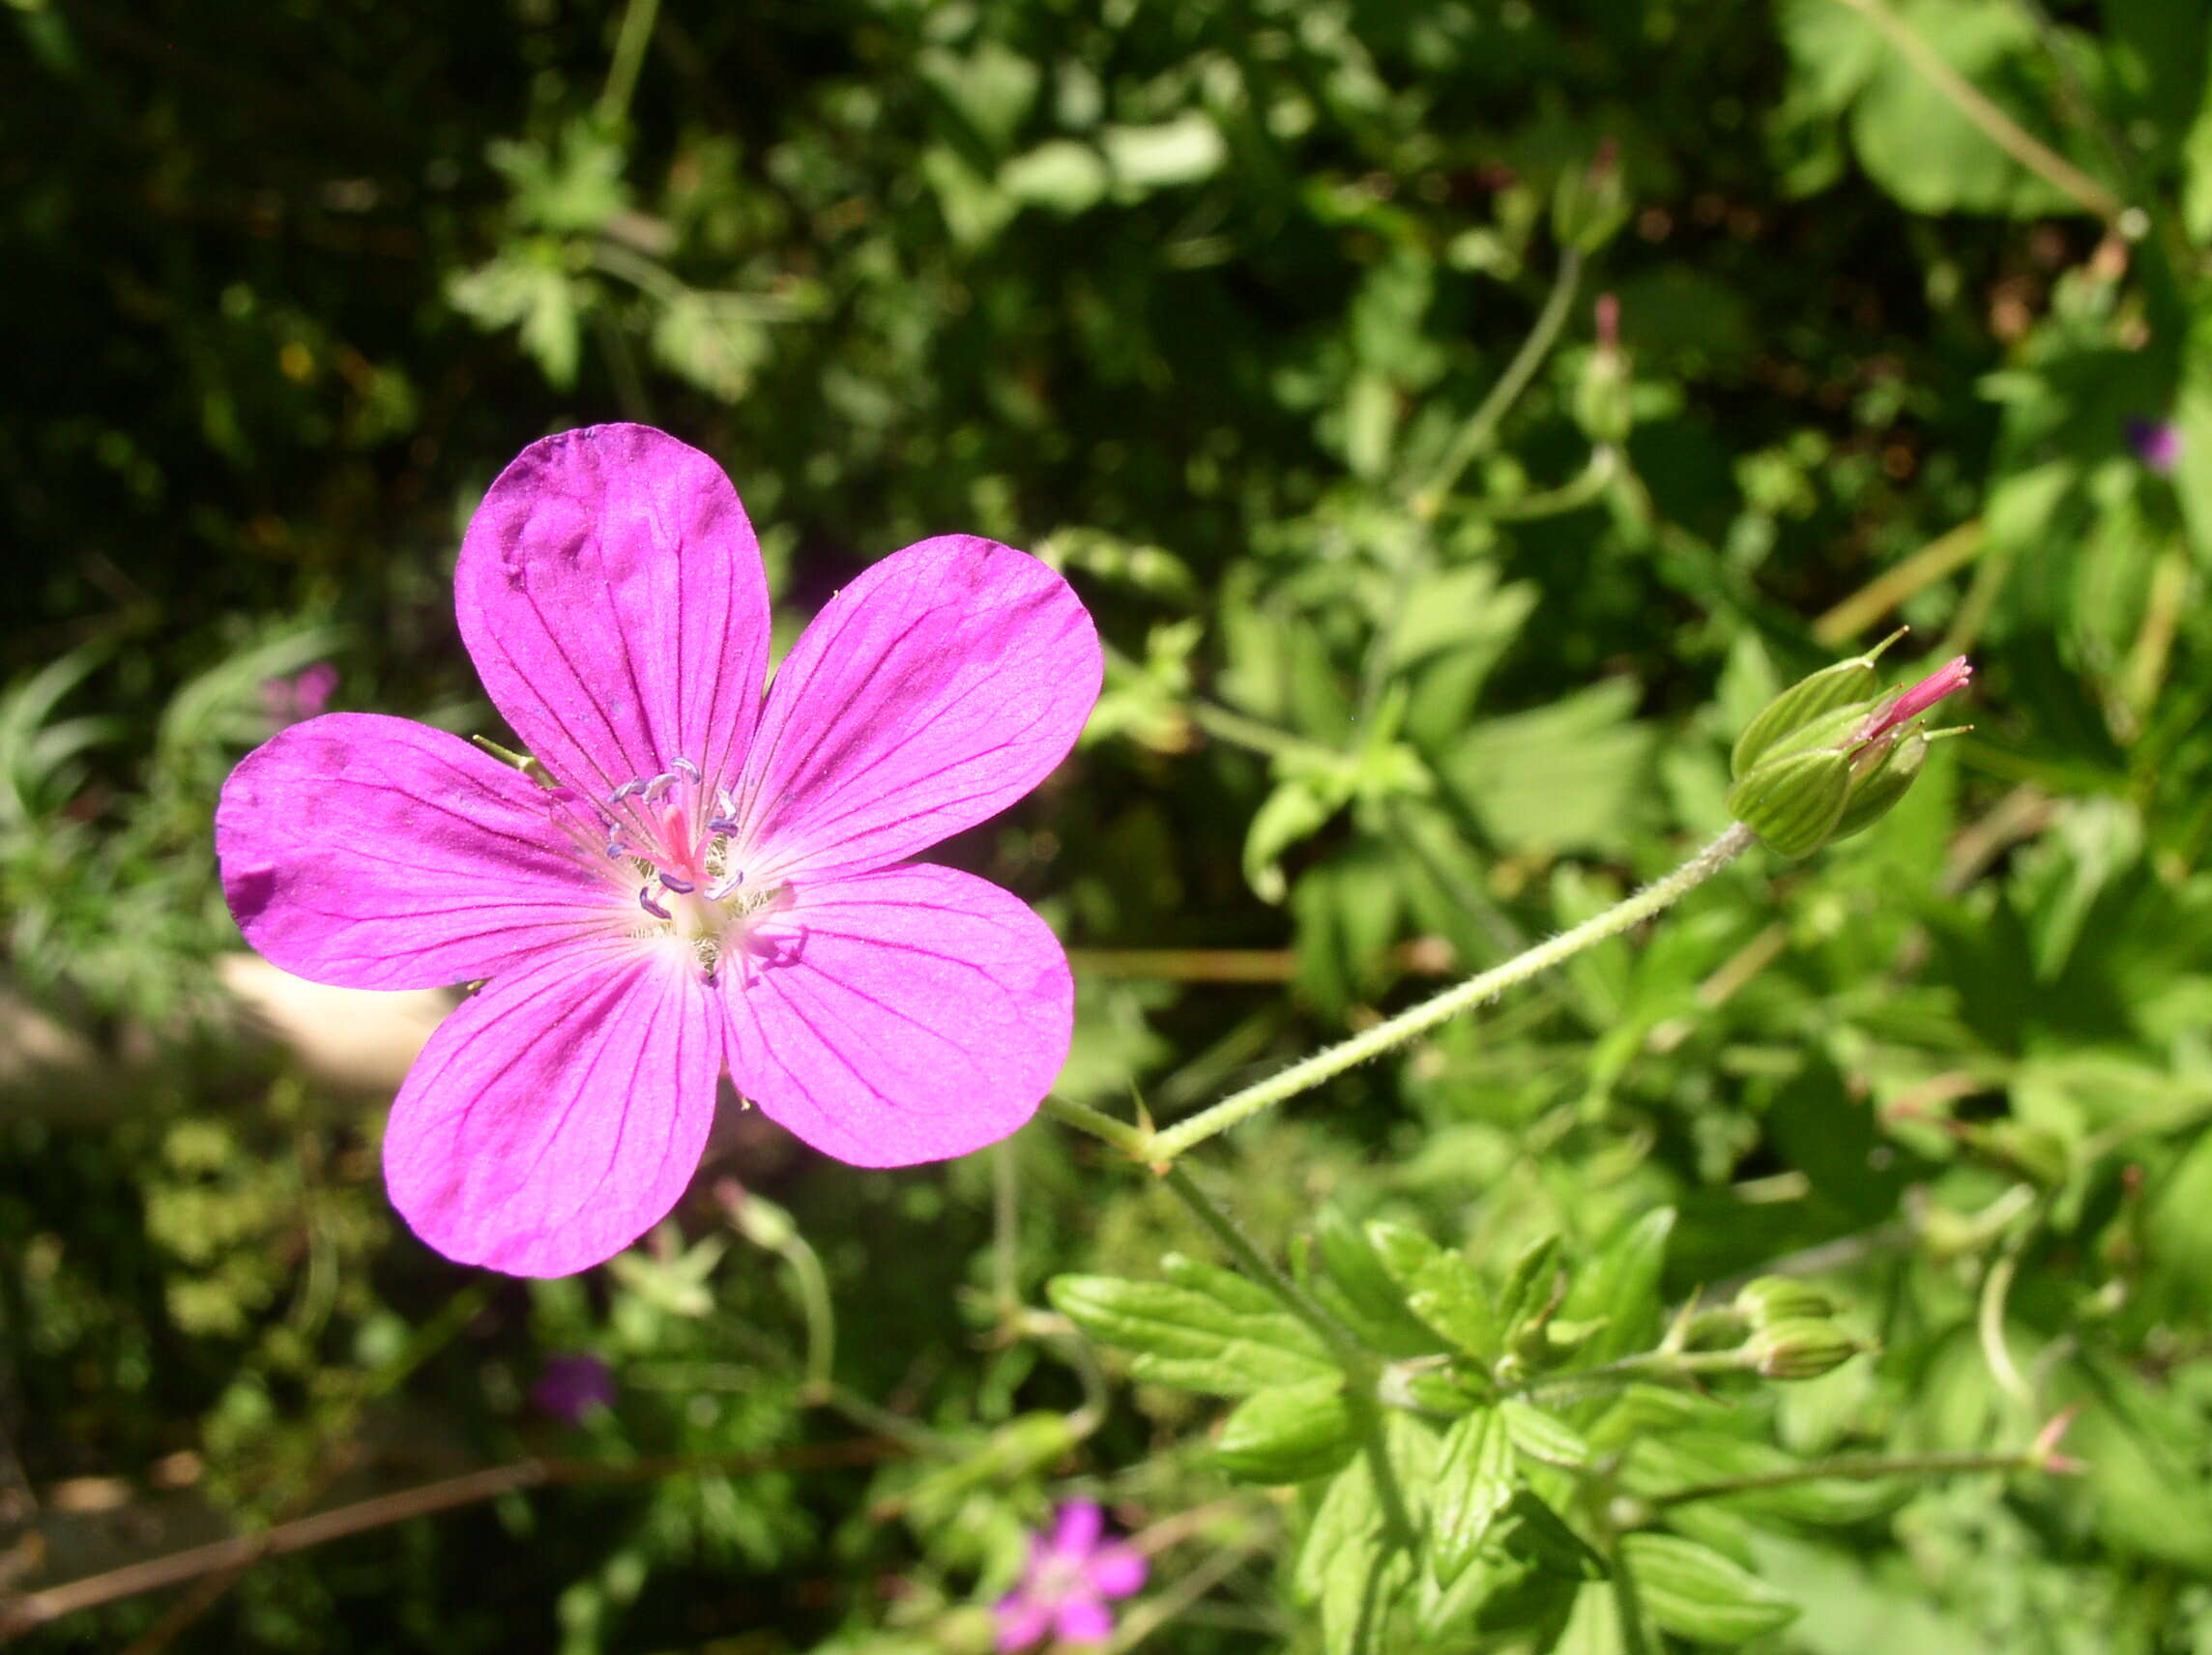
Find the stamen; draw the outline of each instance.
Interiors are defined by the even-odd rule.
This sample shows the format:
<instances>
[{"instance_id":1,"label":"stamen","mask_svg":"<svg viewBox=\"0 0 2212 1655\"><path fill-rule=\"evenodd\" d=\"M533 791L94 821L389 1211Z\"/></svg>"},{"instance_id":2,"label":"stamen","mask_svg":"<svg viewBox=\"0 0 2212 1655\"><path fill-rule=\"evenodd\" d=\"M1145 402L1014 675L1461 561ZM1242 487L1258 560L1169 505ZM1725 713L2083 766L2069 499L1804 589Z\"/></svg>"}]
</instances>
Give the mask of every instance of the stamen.
<instances>
[{"instance_id":1,"label":"stamen","mask_svg":"<svg viewBox=\"0 0 2212 1655\"><path fill-rule=\"evenodd\" d=\"M666 771L653 777L645 783L641 791L648 803L655 802L675 785L678 778L674 771Z\"/></svg>"},{"instance_id":2,"label":"stamen","mask_svg":"<svg viewBox=\"0 0 2212 1655\"><path fill-rule=\"evenodd\" d=\"M699 784L703 778L697 766L687 759L680 756L671 761L673 770L681 773L695 785Z\"/></svg>"},{"instance_id":3,"label":"stamen","mask_svg":"<svg viewBox=\"0 0 2212 1655\"><path fill-rule=\"evenodd\" d=\"M619 837L610 836L606 844L604 853L609 859L614 860L624 859L629 853L627 847Z\"/></svg>"},{"instance_id":4,"label":"stamen","mask_svg":"<svg viewBox=\"0 0 2212 1655\"><path fill-rule=\"evenodd\" d=\"M673 918L673 915L655 901L652 895L652 886L648 885L640 887L638 898L641 907L649 914L662 920L669 920Z\"/></svg>"},{"instance_id":5,"label":"stamen","mask_svg":"<svg viewBox=\"0 0 2212 1655\"><path fill-rule=\"evenodd\" d=\"M659 884L669 891L682 895L687 895L696 891L696 886L691 882L666 872L660 872L657 876Z\"/></svg>"},{"instance_id":6,"label":"stamen","mask_svg":"<svg viewBox=\"0 0 2212 1655\"><path fill-rule=\"evenodd\" d=\"M717 815L709 819L705 827L710 833L719 836L734 835L738 830L738 824L727 815Z\"/></svg>"},{"instance_id":7,"label":"stamen","mask_svg":"<svg viewBox=\"0 0 2212 1655\"><path fill-rule=\"evenodd\" d=\"M617 805L628 798L645 792L648 784L644 779L632 779L622 784L609 795L607 801L609 805Z\"/></svg>"},{"instance_id":8,"label":"stamen","mask_svg":"<svg viewBox=\"0 0 2212 1655\"><path fill-rule=\"evenodd\" d=\"M731 872L726 878L710 887L707 896L710 901L718 902L725 900L737 891L743 882L744 875L742 869Z\"/></svg>"}]
</instances>

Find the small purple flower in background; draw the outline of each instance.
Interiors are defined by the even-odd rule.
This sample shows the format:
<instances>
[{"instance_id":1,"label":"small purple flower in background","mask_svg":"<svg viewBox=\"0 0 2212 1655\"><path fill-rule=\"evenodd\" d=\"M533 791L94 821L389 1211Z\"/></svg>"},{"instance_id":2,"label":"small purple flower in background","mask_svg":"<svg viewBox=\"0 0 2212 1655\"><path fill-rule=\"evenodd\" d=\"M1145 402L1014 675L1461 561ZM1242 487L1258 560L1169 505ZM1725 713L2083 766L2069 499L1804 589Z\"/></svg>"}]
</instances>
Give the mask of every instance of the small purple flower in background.
<instances>
[{"instance_id":1,"label":"small purple flower in background","mask_svg":"<svg viewBox=\"0 0 2212 1655\"><path fill-rule=\"evenodd\" d=\"M616 1393L609 1368L599 1357L583 1351L553 1355L546 1360L531 1394L533 1403L542 1412L572 1427L580 1425L597 1409L611 1407Z\"/></svg>"},{"instance_id":2,"label":"small purple flower in background","mask_svg":"<svg viewBox=\"0 0 2212 1655\"><path fill-rule=\"evenodd\" d=\"M1029 1119L1065 1059L1072 1024L1072 977L1058 939L1018 898L970 874L903 859L1003 810L1041 782L1074 743L1101 685L1101 651L1088 612L1057 572L1020 551L967 535L926 539L874 565L830 600L792 649L764 698L771 623L758 545L732 484L709 457L650 427L617 424L575 430L533 444L494 482L468 528L455 575L459 628L493 702L557 785L546 787L454 737L393 716L334 713L287 728L244 760L223 787L216 835L227 899L249 944L292 973L346 987L401 989L491 979L437 1030L395 1097L384 1147L391 1199L421 1237L451 1258L529 1276L569 1274L621 1251L670 1210L701 1162L722 1073L766 1115L821 1150L856 1166L895 1166L957 1156L1003 1138Z\"/></svg>"},{"instance_id":3,"label":"small purple flower in background","mask_svg":"<svg viewBox=\"0 0 2212 1655\"><path fill-rule=\"evenodd\" d=\"M1102 1539L1103 1518L1096 1503L1076 1500L1060 1507L1052 1535L1033 1535L1025 1570L1016 1587L994 1606L998 1625L997 1649L1004 1653L1027 1649L1052 1637L1068 1643L1102 1642L1112 1635L1114 1621L1106 1600L1127 1597L1142 1588L1149 1570L1144 1556L1126 1544Z\"/></svg>"},{"instance_id":4,"label":"small purple flower in background","mask_svg":"<svg viewBox=\"0 0 2212 1655\"><path fill-rule=\"evenodd\" d=\"M2181 450L2181 440L2178 428L2169 421L2133 418L2126 422L2126 436L2131 449L2145 467L2161 477L2169 476L2179 461Z\"/></svg>"},{"instance_id":5,"label":"small purple flower in background","mask_svg":"<svg viewBox=\"0 0 2212 1655\"><path fill-rule=\"evenodd\" d=\"M292 679L270 679L261 685L264 705L272 731L277 731L322 714L338 682L338 673L328 663L315 663Z\"/></svg>"}]
</instances>

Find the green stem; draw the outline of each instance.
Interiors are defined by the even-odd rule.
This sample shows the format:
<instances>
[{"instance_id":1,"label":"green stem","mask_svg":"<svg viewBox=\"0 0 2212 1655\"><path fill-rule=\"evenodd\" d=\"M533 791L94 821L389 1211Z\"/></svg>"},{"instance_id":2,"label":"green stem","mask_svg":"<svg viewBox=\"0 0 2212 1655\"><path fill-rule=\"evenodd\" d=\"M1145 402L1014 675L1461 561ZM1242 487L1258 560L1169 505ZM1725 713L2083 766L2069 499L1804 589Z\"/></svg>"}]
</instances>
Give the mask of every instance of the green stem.
<instances>
[{"instance_id":1,"label":"green stem","mask_svg":"<svg viewBox=\"0 0 2212 1655\"><path fill-rule=\"evenodd\" d=\"M2002 1453L1942 1452L1902 1457L1849 1456L1766 1472L1721 1479L1648 1497L1647 1504L1660 1509L1691 1502L1828 1479L1868 1481L1897 1476L2049 1469L2048 1464L2034 1449Z\"/></svg>"},{"instance_id":2,"label":"green stem","mask_svg":"<svg viewBox=\"0 0 2212 1655\"><path fill-rule=\"evenodd\" d=\"M1049 1093L1040 1104L1041 1112L1103 1141L1138 1160L1150 1160L1154 1134L1145 1129L1117 1119L1086 1105Z\"/></svg>"},{"instance_id":3,"label":"green stem","mask_svg":"<svg viewBox=\"0 0 2212 1655\"><path fill-rule=\"evenodd\" d=\"M1249 1277L1271 1292L1322 1339L1346 1373L1346 1399L1353 1411L1392 1542L1410 1549L1417 1533L1388 1454L1382 1410L1375 1394L1378 1372L1375 1361L1358 1341L1247 1238L1228 1213L1201 1189L1186 1168L1171 1164L1164 1169L1163 1182L1209 1231Z\"/></svg>"},{"instance_id":4,"label":"green stem","mask_svg":"<svg viewBox=\"0 0 2212 1655\"><path fill-rule=\"evenodd\" d=\"M1737 824L1671 874L1640 889L1610 910L1345 1041L1325 1049L1151 1137L1142 1149L1144 1158L1165 1163L1259 1112L1314 1088L1354 1066L1408 1042L1458 1015L1547 971L1586 949L1621 933L1666 909L1741 855L1755 839L1750 828Z\"/></svg>"},{"instance_id":5,"label":"green stem","mask_svg":"<svg viewBox=\"0 0 2212 1655\"><path fill-rule=\"evenodd\" d=\"M1201 730L1216 739L1272 757L1311 755L1333 759L1340 757L1335 750L1214 703L1193 699L1187 707L1191 717Z\"/></svg>"},{"instance_id":6,"label":"green stem","mask_svg":"<svg viewBox=\"0 0 2212 1655\"><path fill-rule=\"evenodd\" d=\"M792 1271L805 1328L805 1348L801 1400L812 1407L825 1403L832 1391L835 1337L834 1310L827 1277L817 1253L796 1231L779 1250Z\"/></svg>"},{"instance_id":7,"label":"green stem","mask_svg":"<svg viewBox=\"0 0 2212 1655\"><path fill-rule=\"evenodd\" d=\"M1581 278L1583 260L1580 251L1570 246L1562 251L1553 286L1532 328L1487 396L1457 432L1441 462L1411 503L1417 518L1433 518L1467 466L1492 443L1499 422L1530 382L1561 332Z\"/></svg>"},{"instance_id":8,"label":"green stem","mask_svg":"<svg viewBox=\"0 0 2212 1655\"><path fill-rule=\"evenodd\" d=\"M659 0L629 0L622 20L604 86L596 110L601 123L611 126L626 117L657 14Z\"/></svg>"},{"instance_id":9,"label":"green stem","mask_svg":"<svg viewBox=\"0 0 2212 1655\"><path fill-rule=\"evenodd\" d=\"M993 1205L993 1259L994 1309L1003 1325L1020 1309L1017 1260L1019 1221L1018 1203L1018 1168L1011 1140L1003 1140L993 1147L994 1199Z\"/></svg>"},{"instance_id":10,"label":"green stem","mask_svg":"<svg viewBox=\"0 0 2212 1655\"><path fill-rule=\"evenodd\" d=\"M1600 444L1594 448L1585 469L1569 481L1555 488L1504 501L1454 500L1449 504L1481 520L1496 522L1531 521L1568 513L1600 500L1621 470L1619 450L1609 444Z\"/></svg>"},{"instance_id":11,"label":"green stem","mask_svg":"<svg viewBox=\"0 0 2212 1655\"><path fill-rule=\"evenodd\" d=\"M1859 14L1966 119L2008 155L2091 214L2109 223L2118 223L2126 210L2116 195L2027 132L1954 67L1883 0L1837 0Z\"/></svg>"}]
</instances>

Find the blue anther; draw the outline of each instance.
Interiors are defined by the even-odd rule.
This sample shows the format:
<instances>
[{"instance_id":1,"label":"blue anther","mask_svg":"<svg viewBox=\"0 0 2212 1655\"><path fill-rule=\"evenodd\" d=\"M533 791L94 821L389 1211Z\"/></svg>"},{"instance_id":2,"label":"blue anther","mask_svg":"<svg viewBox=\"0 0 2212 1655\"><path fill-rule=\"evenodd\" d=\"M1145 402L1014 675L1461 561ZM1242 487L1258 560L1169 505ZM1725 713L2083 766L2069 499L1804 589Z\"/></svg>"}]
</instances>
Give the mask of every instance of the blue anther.
<instances>
[{"instance_id":1,"label":"blue anther","mask_svg":"<svg viewBox=\"0 0 2212 1655\"><path fill-rule=\"evenodd\" d=\"M669 891L679 894L691 894L697 887L693 883L662 871L657 876L659 884Z\"/></svg>"},{"instance_id":2,"label":"blue anther","mask_svg":"<svg viewBox=\"0 0 2212 1655\"><path fill-rule=\"evenodd\" d=\"M742 885L744 877L742 870L737 870L710 888L708 895L710 901L722 901L732 894Z\"/></svg>"},{"instance_id":3,"label":"blue anther","mask_svg":"<svg viewBox=\"0 0 2212 1655\"><path fill-rule=\"evenodd\" d=\"M695 785L701 782L701 773L697 766L686 758L679 757L671 761L672 770L682 773Z\"/></svg>"},{"instance_id":4,"label":"blue anther","mask_svg":"<svg viewBox=\"0 0 2212 1655\"><path fill-rule=\"evenodd\" d=\"M709 819L706 825L707 832L717 836L732 835L738 831L738 824L728 816L717 815Z\"/></svg>"},{"instance_id":5,"label":"blue anther","mask_svg":"<svg viewBox=\"0 0 2212 1655\"><path fill-rule=\"evenodd\" d=\"M619 804L628 798L646 791L648 783L640 779L632 779L622 784L609 795L607 802L611 805Z\"/></svg>"},{"instance_id":6,"label":"blue anther","mask_svg":"<svg viewBox=\"0 0 2212 1655\"><path fill-rule=\"evenodd\" d=\"M663 920L670 920L673 916L670 912L661 907L653 899L651 885L640 887L638 899L641 906L647 913Z\"/></svg>"}]
</instances>

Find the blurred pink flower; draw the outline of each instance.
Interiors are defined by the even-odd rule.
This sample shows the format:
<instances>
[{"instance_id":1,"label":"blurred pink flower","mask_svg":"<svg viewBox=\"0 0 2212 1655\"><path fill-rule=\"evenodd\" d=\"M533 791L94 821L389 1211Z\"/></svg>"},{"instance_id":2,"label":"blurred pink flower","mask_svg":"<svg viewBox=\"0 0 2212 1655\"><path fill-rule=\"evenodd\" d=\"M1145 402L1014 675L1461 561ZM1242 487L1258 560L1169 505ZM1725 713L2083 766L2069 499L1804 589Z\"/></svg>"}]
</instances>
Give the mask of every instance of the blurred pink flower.
<instances>
[{"instance_id":1,"label":"blurred pink flower","mask_svg":"<svg viewBox=\"0 0 2212 1655\"><path fill-rule=\"evenodd\" d=\"M610 1370L601 1358L587 1352L568 1352L548 1357L531 1393L533 1403L541 1411L570 1426L580 1425L594 1410L612 1406L616 1392Z\"/></svg>"},{"instance_id":2,"label":"blurred pink flower","mask_svg":"<svg viewBox=\"0 0 2212 1655\"><path fill-rule=\"evenodd\" d=\"M1142 1588L1149 1570L1144 1556L1123 1543L1102 1540L1103 1514L1096 1503L1076 1500L1060 1507L1052 1535L1033 1535L1024 1572L1016 1587L994 1606L998 1625L997 1649L1003 1653L1027 1649L1052 1637L1069 1643L1102 1642L1112 1635L1114 1620L1106 1600L1127 1597Z\"/></svg>"},{"instance_id":3,"label":"blurred pink flower","mask_svg":"<svg viewBox=\"0 0 2212 1655\"><path fill-rule=\"evenodd\" d=\"M2159 476L2169 476L2179 461L2181 450L2179 429L2169 421L2134 418L2126 422L2126 434L2130 447L2144 466Z\"/></svg>"},{"instance_id":4,"label":"blurred pink flower","mask_svg":"<svg viewBox=\"0 0 2212 1655\"><path fill-rule=\"evenodd\" d=\"M764 698L771 624L758 546L733 486L708 456L645 426L607 424L537 442L495 480L468 529L455 576L459 628L492 700L557 786L544 786L452 736L392 716L334 713L287 728L242 762L224 787L216 827L226 895L248 943L294 974L343 986L399 989L488 979L433 1035L395 1098L384 1150L391 1198L421 1237L451 1258L526 1275L568 1274L619 1252L671 1209L700 1162L723 1072L767 1117L852 1165L893 1166L956 1156L1002 1138L1030 1118L1066 1055L1072 984L1060 943L1020 900L970 874L902 859L1005 808L1040 782L1073 744L1100 685L1101 653L1090 616L1060 575L1028 555L973 536L927 539L876 564L830 600L790 652Z\"/></svg>"},{"instance_id":5,"label":"blurred pink flower","mask_svg":"<svg viewBox=\"0 0 2212 1655\"><path fill-rule=\"evenodd\" d=\"M295 678L266 680L261 686L264 705L272 731L277 731L321 714L338 682L338 673L328 663L317 663L306 668Z\"/></svg>"}]
</instances>

